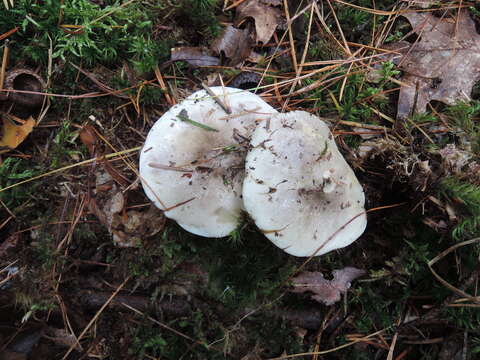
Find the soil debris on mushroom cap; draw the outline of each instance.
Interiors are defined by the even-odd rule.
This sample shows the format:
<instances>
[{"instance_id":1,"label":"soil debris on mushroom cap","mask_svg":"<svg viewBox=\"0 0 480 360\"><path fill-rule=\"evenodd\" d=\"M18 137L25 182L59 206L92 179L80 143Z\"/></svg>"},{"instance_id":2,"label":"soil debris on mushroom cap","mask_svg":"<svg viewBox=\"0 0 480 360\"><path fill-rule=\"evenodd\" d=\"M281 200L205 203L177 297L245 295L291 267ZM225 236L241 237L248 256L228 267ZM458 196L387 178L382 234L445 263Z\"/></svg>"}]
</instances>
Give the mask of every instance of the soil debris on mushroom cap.
<instances>
[{"instance_id":1,"label":"soil debris on mushroom cap","mask_svg":"<svg viewBox=\"0 0 480 360\"><path fill-rule=\"evenodd\" d=\"M267 119L276 111L258 96L250 92L228 87L211 87L210 89L232 110L228 115L217 101L204 90L196 92L166 112L154 125L148 135L140 155L140 177L146 194L155 205L165 211L166 216L175 220L186 230L197 235L208 237L224 237L236 228L243 207L241 197L246 151L251 134L258 123Z\"/></svg>"},{"instance_id":2,"label":"soil debris on mushroom cap","mask_svg":"<svg viewBox=\"0 0 480 360\"><path fill-rule=\"evenodd\" d=\"M273 243L291 255L302 256L321 255L333 250L347 246L357 239L363 232L366 226L366 218L364 207L365 200L363 190L353 171L340 153L326 124L316 116L302 111L294 111L289 113L275 115L267 122L260 124L252 135L251 148L246 159L246 171L243 189L244 206L259 228Z\"/></svg>"}]
</instances>

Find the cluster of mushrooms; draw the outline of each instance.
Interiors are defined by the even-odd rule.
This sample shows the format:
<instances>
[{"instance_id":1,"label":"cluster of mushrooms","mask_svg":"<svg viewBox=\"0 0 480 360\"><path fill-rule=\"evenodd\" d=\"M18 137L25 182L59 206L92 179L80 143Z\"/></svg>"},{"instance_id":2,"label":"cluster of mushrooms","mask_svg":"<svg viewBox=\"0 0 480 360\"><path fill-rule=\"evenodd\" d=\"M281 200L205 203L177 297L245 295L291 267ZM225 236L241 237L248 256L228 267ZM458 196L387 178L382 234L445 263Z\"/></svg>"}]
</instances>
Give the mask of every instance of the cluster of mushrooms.
<instances>
[{"instance_id":1,"label":"cluster of mushrooms","mask_svg":"<svg viewBox=\"0 0 480 360\"><path fill-rule=\"evenodd\" d=\"M166 112L154 125L148 135L140 154L140 176L144 190L149 199L170 218L175 220L184 229L199 236L217 238L226 236L236 229L245 210L262 233L277 246L293 256L321 255L350 244L362 234L366 227L365 200L363 190L354 173L339 151L327 125L318 117L303 111L279 113L257 95L243 90L226 87L214 87L196 92Z\"/></svg>"}]
</instances>

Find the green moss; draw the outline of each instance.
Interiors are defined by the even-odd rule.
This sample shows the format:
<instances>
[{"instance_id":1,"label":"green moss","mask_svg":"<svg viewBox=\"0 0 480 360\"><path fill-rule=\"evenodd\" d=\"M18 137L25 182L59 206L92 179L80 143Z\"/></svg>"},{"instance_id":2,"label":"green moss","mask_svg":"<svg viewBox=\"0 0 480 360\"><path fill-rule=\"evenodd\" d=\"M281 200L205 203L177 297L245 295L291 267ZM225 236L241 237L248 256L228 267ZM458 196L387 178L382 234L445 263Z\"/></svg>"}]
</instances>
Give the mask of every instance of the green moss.
<instances>
[{"instance_id":1,"label":"green moss","mask_svg":"<svg viewBox=\"0 0 480 360\"><path fill-rule=\"evenodd\" d=\"M0 19L0 34L17 26L21 27L11 38L12 58L30 59L34 63L47 64L49 55L47 50L51 47L53 59L60 59L64 61L71 61L89 66L99 63L108 64L117 63L120 58L131 62L137 71L142 72L149 71L157 64L169 56L168 40L154 40L150 35L164 8L158 5L147 5L135 3L124 7L119 1L107 1L106 5L102 6L87 0L67 0L63 2L52 0L47 0L40 3L32 0L18 0L12 9L6 10L8 14Z\"/></svg>"},{"instance_id":2,"label":"green moss","mask_svg":"<svg viewBox=\"0 0 480 360\"><path fill-rule=\"evenodd\" d=\"M222 28L215 15L215 11L216 11L220 2L219 0L181 0L177 13L183 20L181 21L188 21L190 27L196 30L200 36L199 39L199 43L206 44L221 33Z\"/></svg>"},{"instance_id":3,"label":"green moss","mask_svg":"<svg viewBox=\"0 0 480 360\"><path fill-rule=\"evenodd\" d=\"M21 181L32 177L41 173L42 168L36 164L33 164L28 160L20 158L9 157L3 161L0 167L0 188L4 188L17 183ZM0 198L6 205L10 209L15 212L15 208L31 198L35 191L40 185L41 185L37 182L26 186L17 186L9 190L0 193Z\"/></svg>"},{"instance_id":4,"label":"green moss","mask_svg":"<svg viewBox=\"0 0 480 360\"><path fill-rule=\"evenodd\" d=\"M445 112L448 115L449 121L452 125L457 127L463 131L471 143L472 152L478 154L480 151L480 125L478 121L478 117L480 113L480 101L476 100L469 102L460 102L453 106L447 107Z\"/></svg>"},{"instance_id":5,"label":"green moss","mask_svg":"<svg viewBox=\"0 0 480 360\"><path fill-rule=\"evenodd\" d=\"M260 301L266 297L272 298L279 285L292 273L294 264L291 258L261 235L254 233L242 234L242 241L235 242L222 240L211 242L208 247L200 250L209 259L205 264L209 270L213 291L212 296L223 302L226 306L236 308L246 306L255 302Z\"/></svg>"},{"instance_id":6,"label":"green moss","mask_svg":"<svg viewBox=\"0 0 480 360\"><path fill-rule=\"evenodd\" d=\"M462 211L458 225L455 226L452 233L454 239L459 240L468 237L475 237L480 235L480 186L469 183L458 179L454 177L448 177L450 178L443 179L440 185L440 194L455 207ZM458 205L461 205L459 209Z\"/></svg>"}]
</instances>

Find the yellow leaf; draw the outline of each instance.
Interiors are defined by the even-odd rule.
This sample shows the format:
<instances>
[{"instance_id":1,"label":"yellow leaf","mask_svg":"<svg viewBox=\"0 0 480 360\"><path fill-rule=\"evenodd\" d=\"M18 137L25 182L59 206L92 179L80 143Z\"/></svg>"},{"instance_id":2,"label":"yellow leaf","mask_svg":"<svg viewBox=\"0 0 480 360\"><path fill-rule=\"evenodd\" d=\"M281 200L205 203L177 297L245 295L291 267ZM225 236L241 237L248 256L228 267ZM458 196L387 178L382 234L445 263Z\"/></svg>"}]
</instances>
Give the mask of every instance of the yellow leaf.
<instances>
[{"instance_id":1,"label":"yellow leaf","mask_svg":"<svg viewBox=\"0 0 480 360\"><path fill-rule=\"evenodd\" d=\"M4 152L9 150L14 149L25 140L25 139L30 133L35 125L35 121L31 116L28 120L23 120L16 118L14 118L16 121L21 123L21 125L17 125L12 119L6 116L2 116L2 122L3 122L1 135L0 142L0 152ZM9 149L1 149L5 147Z\"/></svg>"}]
</instances>

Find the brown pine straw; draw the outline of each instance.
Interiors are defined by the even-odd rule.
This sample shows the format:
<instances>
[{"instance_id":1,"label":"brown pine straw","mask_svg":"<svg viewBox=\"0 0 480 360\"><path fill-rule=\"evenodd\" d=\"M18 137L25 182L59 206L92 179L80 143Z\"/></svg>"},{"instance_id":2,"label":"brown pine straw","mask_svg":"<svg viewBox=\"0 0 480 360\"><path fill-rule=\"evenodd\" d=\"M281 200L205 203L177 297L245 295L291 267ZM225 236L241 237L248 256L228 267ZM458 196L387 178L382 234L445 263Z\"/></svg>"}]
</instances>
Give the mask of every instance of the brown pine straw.
<instances>
[{"instance_id":1,"label":"brown pine straw","mask_svg":"<svg viewBox=\"0 0 480 360\"><path fill-rule=\"evenodd\" d=\"M46 173L23 180L8 186L0 189L0 193L20 185L34 181L39 179L45 177L67 170L80 166L87 165L97 161L97 157L86 160L72 164L50 171ZM105 155L105 158L109 159L112 158L130 153L135 152L141 149L141 145L133 148Z\"/></svg>"},{"instance_id":2,"label":"brown pine straw","mask_svg":"<svg viewBox=\"0 0 480 360\"><path fill-rule=\"evenodd\" d=\"M4 47L2 58L2 61L0 71L0 89L3 89L4 81L5 79L6 69L8 65L9 49L7 42Z\"/></svg>"},{"instance_id":3,"label":"brown pine straw","mask_svg":"<svg viewBox=\"0 0 480 360\"><path fill-rule=\"evenodd\" d=\"M480 304L480 296L473 296L458 288L452 285L445 280L433 269L433 265L440 260L453 251L461 247L469 245L476 243L480 243L480 237L478 237L473 239L461 242L450 247L438 255L427 263L430 270L436 279L444 286L453 292L462 297L475 303L474 305ZM466 304L462 305L465 306Z\"/></svg>"},{"instance_id":4,"label":"brown pine straw","mask_svg":"<svg viewBox=\"0 0 480 360\"><path fill-rule=\"evenodd\" d=\"M96 313L87 325L80 334L77 339L78 343L94 323L105 309L115 297L123 288L126 284L130 278L131 277L127 277L122 284L119 285L115 291ZM62 358L62 360L65 360L68 356L75 348L77 346L77 342L73 343L65 354Z\"/></svg>"},{"instance_id":5,"label":"brown pine straw","mask_svg":"<svg viewBox=\"0 0 480 360\"><path fill-rule=\"evenodd\" d=\"M176 103L175 99L170 96L169 91L167 87L159 67L158 64L155 68L154 72L160 86L163 92L165 98L168 104L171 106L175 105Z\"/></svg>"},{"instance_id":6,"label":"brown pine straw","mask_svg":"<svg viewBox=\"0 0 480 360\"><path fill-rule=\"evenodd\" d=\"M18 28L20 27L16 27L0 35L0 40L6 39L7 38L13 34L20 29Z\"/></svg>"},{"instance_id":7,"label":"brown pine straw","mask_svg":"<svg viewBox=\"0 0 480 360\"><path fill-rule=\"evenodd\" d=\"M236 1L224 9L224 11L227 11L234 8L238 6L242 3L246 1L247 0L238 0Z\"/></svg>"},{"instance_id":8,"label":"brown pine straw","mask_svg":"<svg viewBox=\"0 0 480 360\"><path fill-rule=\"evenodd\" d=\"M383 15L385 16L394 15L411 12L415 11L416 12L433 12L439 9L424 9L406 10L402 10L386 11L369 8L356 5L346 1L340 0L332 0L338 3L344 5L373 14L378 15ZM473 5L472 3L468 4L462 5L464 4L448 6L442 6L442 10L448 9L452 9L467 8Z\"/></svg>"},{"instance_id":9,"label":"brown pine straw","mask_svg":"<svg viewBox=\"0 0 480 360\"><path fill-rule=\"evenodd\" d=\"M389 330L392 326L382 329L370 334L363 337L358 338L352 341L342 345L329 349L321 351L316 351L287 355L283 355L279 357L270 358L267 360L277 360L288 359L306 356L313 355L322 355L334 352L351 346L357 343L361 342L365 342L376 336L384 333Z\"/></svg>"}]
</instances>

